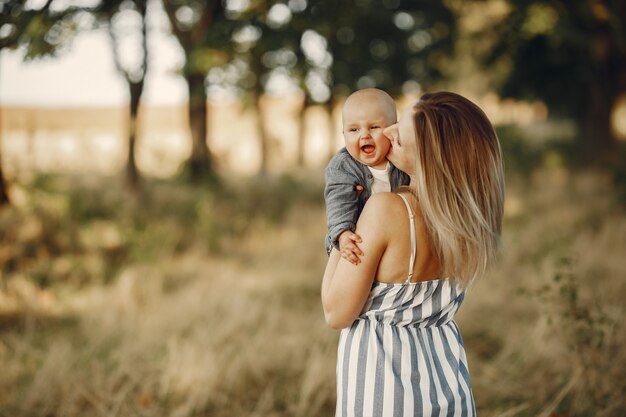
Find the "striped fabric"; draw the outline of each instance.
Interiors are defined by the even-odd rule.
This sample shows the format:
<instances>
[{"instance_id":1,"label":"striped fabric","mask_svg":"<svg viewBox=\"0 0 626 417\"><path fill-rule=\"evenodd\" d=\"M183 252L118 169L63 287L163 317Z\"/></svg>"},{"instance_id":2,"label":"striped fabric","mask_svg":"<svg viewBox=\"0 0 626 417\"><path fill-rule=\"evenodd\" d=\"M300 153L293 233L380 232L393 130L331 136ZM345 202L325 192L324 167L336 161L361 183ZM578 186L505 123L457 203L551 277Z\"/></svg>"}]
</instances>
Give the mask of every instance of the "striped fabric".
<instances>
[{"instance_id":1,"label":"striped fabric","mask_svg":"<svg viewBox=\"0 0 626 417\"><path fill-rule=\"evenodd\" d=\"M464 292L455 290L448 280L433 281L403 284L391 284L375 283L363 312L351 327L342 330L339 342L337 366L337 403L336 416L348 417L373 416L463 416L475 416L474 406L466 358L460 333L453 316L463 300Z\"/></svg>"},{"instance_id":2,"label":"striped fabric","mask_svg":"<svg viewBox=\"0 0 626 417\"><path fill-rule=\"evenodd\" d=\"M465 291L456 286L449 280L437 280L412 283L408 281L402 284L390 284L375 282L361 314L351 327L343 329L340 335L337 363L337 399L336 416L347 417L378 416L386 417L415 416L425 417L429 416L470 417L476 415L466 357L460 332L453 318L464 298Z\"/></svg>"}]
</instances>

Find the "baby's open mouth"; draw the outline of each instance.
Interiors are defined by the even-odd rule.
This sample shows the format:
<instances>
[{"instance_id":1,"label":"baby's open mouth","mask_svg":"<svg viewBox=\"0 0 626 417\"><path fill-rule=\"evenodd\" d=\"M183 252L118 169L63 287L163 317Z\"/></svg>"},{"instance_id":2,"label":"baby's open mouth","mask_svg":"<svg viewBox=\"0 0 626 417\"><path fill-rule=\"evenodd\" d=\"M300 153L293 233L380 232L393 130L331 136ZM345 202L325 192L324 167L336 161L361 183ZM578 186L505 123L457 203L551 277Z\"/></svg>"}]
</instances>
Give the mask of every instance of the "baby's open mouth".
<instances>
[{"instance_id":1,"label":"baby's open mouth","mask_svg":"<svg viewBox=\"0 0 626 417\"><path fill-rule=\"evenodd\" d=\"M365 145L361 147L361 149L364 153L369 154L374 152L375 148L375 146L371 145Z\"/></svg>"}]
</instances>

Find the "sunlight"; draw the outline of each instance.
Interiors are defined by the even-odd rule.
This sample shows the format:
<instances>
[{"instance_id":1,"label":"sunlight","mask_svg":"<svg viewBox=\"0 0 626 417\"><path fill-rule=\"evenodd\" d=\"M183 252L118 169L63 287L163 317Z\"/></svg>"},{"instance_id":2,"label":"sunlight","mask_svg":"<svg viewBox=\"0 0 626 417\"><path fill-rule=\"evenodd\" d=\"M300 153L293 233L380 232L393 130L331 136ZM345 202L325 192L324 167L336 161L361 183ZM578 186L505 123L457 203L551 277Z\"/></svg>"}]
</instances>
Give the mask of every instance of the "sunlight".
<instances>
[{"instance_id":1,"label":"sunlight","mask_svg":"<svg viewBox=\"0 0 626 417\"><path fill-rule=\"evenodd\" d=\"M616 132L619 139L626 141L626 93L617 100L616 104L612 113L612 123L614 131Z\"/></svg>"},{"instance_id":2,"label":"sunlight","mask_svg":"<svg viewBox=\"0 0 626 417\"><path fill-rule=\"evenodd\" d=\"M277 3L271 7L268 13L267 20L268 18L268 23L271 27L278 28L285 25L290 21L292 16L290 8L286 5L281 3Z\"/></svg>"}]
</instances>

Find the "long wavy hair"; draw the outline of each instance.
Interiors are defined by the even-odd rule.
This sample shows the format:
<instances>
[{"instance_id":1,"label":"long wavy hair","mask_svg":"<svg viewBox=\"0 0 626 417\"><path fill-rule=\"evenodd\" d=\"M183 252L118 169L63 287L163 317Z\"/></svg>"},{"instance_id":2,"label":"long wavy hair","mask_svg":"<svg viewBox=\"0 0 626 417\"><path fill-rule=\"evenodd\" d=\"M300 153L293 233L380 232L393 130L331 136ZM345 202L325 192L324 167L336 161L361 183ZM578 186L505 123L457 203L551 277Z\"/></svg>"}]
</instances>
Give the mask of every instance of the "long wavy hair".
<instances>
[{"instance_id":1,"label":"long wavy hair","mask_svg":"<svg viewBox=\"0 0 626 417\"><path fill-rule=\"evenodd\" d=\"M416 138L416 183L414 192L419 202L430 236L434 252L442 264L444 276L449 277L467 286L483 274L496 258L500 250L504 199L504 174L501 147L492 125L483 111L468 99L451 92L425 93L413 108L413 122Z\"/></svg>"}]
</instances>

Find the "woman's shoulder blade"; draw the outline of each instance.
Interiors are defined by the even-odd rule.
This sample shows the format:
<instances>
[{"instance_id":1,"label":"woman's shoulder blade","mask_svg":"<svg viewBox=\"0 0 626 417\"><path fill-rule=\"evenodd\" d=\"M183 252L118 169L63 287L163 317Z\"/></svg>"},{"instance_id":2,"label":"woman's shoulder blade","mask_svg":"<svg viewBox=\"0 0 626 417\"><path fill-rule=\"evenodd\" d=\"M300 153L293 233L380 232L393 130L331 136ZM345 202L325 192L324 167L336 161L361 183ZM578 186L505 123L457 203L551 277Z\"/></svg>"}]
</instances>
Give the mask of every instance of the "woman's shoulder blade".
<instances>
[{"instance_id":1,"label":"woman's shoulder blade","mask_svg":"<svg viewBox=\"0 0 626 417\"><path fill-rule=\"evenodd\" d=\"M362 215L374 217L380 219L398 215L400 210L407 211L401 199L398 194L391 192L379 192L371 196L368 200L363 211ZM380 226L384 227L387 222L383 221L377 221Z\"/></svg>"},{"instance_id":2,"label":"woman's shoulder blade","mask_svg":"<svg viewBox=\"0 0 626 417\"><path fill-rule=\"evenodd\" d=\"M398 193L392 192L380 192L372 195L368 200L367 204L377 209L387 209L398 206L403 205L401 198Z\"/></svg>"}]
</instances>

